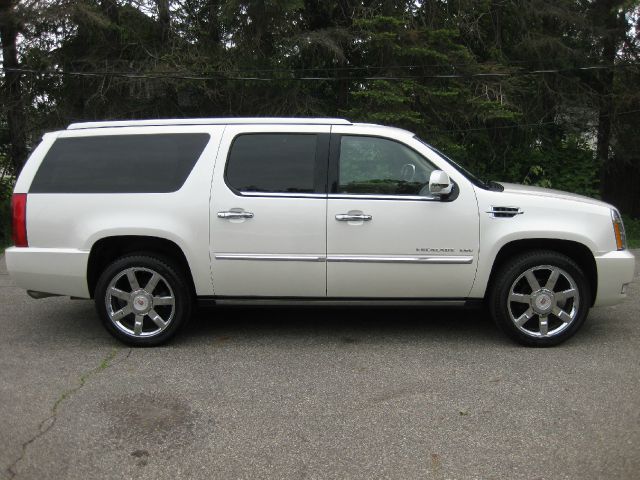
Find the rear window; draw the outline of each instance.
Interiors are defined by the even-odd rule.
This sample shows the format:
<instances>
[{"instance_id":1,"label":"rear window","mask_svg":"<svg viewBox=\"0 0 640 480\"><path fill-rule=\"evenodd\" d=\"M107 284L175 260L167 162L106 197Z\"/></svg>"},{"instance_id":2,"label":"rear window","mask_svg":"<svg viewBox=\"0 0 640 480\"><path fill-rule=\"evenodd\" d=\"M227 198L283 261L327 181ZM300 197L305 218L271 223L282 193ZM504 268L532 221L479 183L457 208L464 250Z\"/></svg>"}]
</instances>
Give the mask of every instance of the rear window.
<instances>
[{"instance_id":1,"label":"rear window","mask_svg":"<svg viewBox=\"0 0 640 480\"><path fill-rule=\"evenodd\" d=\"M179 133L175 134L157 134L117 135L63 138L57 139L47 153L31 185L30 193L165 193L179 190L186 180L209 140L209 134L201 133Z\"/></svg>"},{"instance_id":2,"label":"rear window","mask_svg":"<svg viewBox=\"0 0 640 480\"><path fill-rule=\"evenodd\" d=\"M247 192L311 193L315 191L317 134L283 134L269 133L267 134L246 134L236 137L231 148L227 165L226 178L228 185L238 191Z\"/></svg>"}]
</instances>

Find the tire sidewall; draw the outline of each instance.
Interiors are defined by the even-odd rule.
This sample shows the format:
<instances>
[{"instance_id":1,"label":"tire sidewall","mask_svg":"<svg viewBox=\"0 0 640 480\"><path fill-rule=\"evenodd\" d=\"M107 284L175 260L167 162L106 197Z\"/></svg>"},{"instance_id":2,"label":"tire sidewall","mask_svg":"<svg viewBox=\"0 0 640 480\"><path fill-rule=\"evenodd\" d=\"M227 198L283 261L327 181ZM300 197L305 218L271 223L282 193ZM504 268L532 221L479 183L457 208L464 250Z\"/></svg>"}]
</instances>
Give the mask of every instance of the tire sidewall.
<instances>
[{"instance_id":1,"label":"tire sidewall","mask_svg":"<svg viewBox=\"0 0 640 480\"><path fill-rule=\"evenodd\" d=\"M568 257L559 253L551 251L532 251L516 257L499 270L492 288L490 302L490 310L493 318L500 329L510 337L519 343L529 346L545 347L557 345L565 341L575 334L585 322L591 303L591 293L589 283L580 267ZM531 268L545 265L555 266L563 270L572 277L577 287L580 297L577 316L567 329L551 337L539 338L530 336L518 329L511 319L508 308L508 298L510 294L511 287L518 277Z\"/></svg>"},{"instance_id":2,"label":"tire sidewall","mask_svg":"<svg viewBox=\"0 0 640 480\"><path fill-rule=\"evenodd\" d=\"M171 338L186 324L190 317L192 308L192 295L185 278L169 259L155 255L140 254L123 257L110 264L101 274L96 285L94 296L95 305L102 322L109 333L119 340L131 346L155 346L165 343ZM110 319L105 302L106 291L112 279L124 270L133 267L147 268L155 271L164 277L173 291L175 298L175 309L174 316L169 326L159 334L151 337L136 337L130 336L118 329Z\"/></svg>"}]
</instances>

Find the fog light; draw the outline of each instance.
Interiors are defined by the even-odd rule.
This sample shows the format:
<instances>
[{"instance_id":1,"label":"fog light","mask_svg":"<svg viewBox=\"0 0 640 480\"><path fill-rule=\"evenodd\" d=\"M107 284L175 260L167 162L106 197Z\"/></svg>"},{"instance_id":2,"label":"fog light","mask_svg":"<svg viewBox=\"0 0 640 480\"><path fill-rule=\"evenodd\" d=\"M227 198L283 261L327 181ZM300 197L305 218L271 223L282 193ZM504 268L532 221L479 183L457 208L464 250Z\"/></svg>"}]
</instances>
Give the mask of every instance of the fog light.
<instances>
[{"instance_id":1,"label":"fog light","mask_svg":"<svg viewBox=\"0 0 640 480\"><path fill-rule=\"evenodd\" d=\"M623 284L621 290L621 294L626 294L627 290L627 288L629 284Z\"/></svg>"}]
</instances>

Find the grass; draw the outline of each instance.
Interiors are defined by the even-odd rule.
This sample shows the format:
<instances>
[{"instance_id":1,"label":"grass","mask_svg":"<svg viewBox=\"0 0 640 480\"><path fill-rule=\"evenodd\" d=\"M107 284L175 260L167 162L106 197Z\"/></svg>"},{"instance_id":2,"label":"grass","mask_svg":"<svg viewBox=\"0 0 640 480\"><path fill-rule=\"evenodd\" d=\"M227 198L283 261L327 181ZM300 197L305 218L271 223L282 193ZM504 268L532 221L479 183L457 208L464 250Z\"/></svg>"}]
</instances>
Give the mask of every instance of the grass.
<instances>
[{"instance_id":1,"label":"grass","mask_svg":"<svg viewBox=\"0 0 640 480\"><path fill-rule=\"evenodd\" d=\"M623 215L623 219L627 238L628 248L640 248L640 219L638 218L635 219L627 215Z\"/></svg>"}]
</instances>

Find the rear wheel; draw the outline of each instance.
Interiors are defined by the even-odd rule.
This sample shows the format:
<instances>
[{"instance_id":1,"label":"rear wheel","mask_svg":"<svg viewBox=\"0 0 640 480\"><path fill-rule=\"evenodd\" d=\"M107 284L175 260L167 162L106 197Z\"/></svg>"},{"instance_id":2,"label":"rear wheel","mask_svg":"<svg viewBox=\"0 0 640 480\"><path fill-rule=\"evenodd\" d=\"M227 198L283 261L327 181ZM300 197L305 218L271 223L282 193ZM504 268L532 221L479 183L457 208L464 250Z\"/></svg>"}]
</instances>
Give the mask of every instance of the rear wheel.
<instances>
[{"instance_id":1,"label":"rear wheel","mask_svg":"<svg viewBox=\"0 0 640 480\"><path fill-rule=\"evenodd\" d=\"M184 275L169 259L142 254L124 257L115 261L106 268L98 280L94 296L97 309L105 327L113 336L127 344L135 346L153 346L166 342L187 322L191 314L192 296Z\"/></svg>"},{"instance_id":2,"label":"rear wheel","mask_svg":"<svg viewBox=\"0 0 640 480\"><path fill-rule=\"evenodd\" d=\"M570 338L585 321L591 301L591 294L588 281L580 268L574 261L562 254L552 251L532 251L516 257L497 272L490 296L490 307L493 318L504 332L519 343L530 346L550 346L558 344Z\"/></svg>"}]
</instances>

